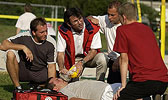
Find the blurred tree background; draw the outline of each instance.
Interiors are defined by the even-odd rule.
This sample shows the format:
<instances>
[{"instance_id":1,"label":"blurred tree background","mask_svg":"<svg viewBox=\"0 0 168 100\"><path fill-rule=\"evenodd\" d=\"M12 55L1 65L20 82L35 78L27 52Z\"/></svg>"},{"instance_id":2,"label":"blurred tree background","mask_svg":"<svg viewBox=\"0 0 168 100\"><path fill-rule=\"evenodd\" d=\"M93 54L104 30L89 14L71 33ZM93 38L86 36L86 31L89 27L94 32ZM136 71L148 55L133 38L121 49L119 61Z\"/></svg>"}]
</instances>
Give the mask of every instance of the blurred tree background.
<instances>
[{"instance_id":1,"label":"blurred tree background","mask_svg":"<svg viewBox=\"0 0 168 100\"><path fill-rule=\"evenodd\" d=\"M83 16L95 15L102 15L106 14L107 10L107 7L110 2L114 0L0 0L0 1L20 3L26 3L37 4L50 5L65 6L66 8L67 9L71 7L77 7L81 9L83 13ZM142 4L140 4L141 9L142 19L143 23L149 25L155 32L157 39L158 39L160 33L158 32L157 32L160 25L160 23L155 19L160 19L160 17L159 12L149 6ZM5 5L1 4L0 7L0 15L11 15L20 16L23 12L24 14L24 8L23 6ZM33 13L38 17L44 17L51 18L51 16L52 8L38 7L33 7ZM0 19L0 25L6 25L15 26L17 20L9 19ZM58 12L58 18L63 18L64 9L60 9ZM128 0L118 0L118 1L125 2ZM167 44L165 45L168 45L168 39L166 41ZM154 0L152 1L157 1L161 2L158 0ZM166 47L167 52L168 51L168 47ZM146 0L139 0L142 1L148 1ZM168 38L168 34L167 36L166 34L166 38ZM60 24L62 23L58 23L58 25ZM168 31L167 29L166 32ZM129 0L130 1L132 0ZM136 3L135 4L136 6Z\"/></svg>"},{"instance_id":2,"label":"blurred tree background","mask_svg":"<svg viewBox=\"0 0 168 100\"><path fill-rule=\"evenodd\" d=\"M67 9L71 7L77 7L81 9L83 13L84 16L93 15L102 15L106 14L107 10L107 7L109 3L110 2L113 0L0 0L0 1L11 2L28 3L38 4L53 5L65 6ZM24 11L23 6L4 5L1 5L0 8L0 14L7 15L17 15L17 16L21 15ZM146 5L142 4L141 5L142 16L144 16L144 15L148 18L150 22L156 21L156 18L159 17L159 12L158 12L152 8ZM33 10L33 12L36 16L41 17L41 16L46 17L51 17L51 8L40 8L34 7ZM6 24L15 24L16 20L14 21L10 20L5 21L0 19L0 21ZM59 14L59 18L63 18L63 10L60 16ZM128 0L119 0L117 1L125 2Z\"/></svg>"}]
</instances>

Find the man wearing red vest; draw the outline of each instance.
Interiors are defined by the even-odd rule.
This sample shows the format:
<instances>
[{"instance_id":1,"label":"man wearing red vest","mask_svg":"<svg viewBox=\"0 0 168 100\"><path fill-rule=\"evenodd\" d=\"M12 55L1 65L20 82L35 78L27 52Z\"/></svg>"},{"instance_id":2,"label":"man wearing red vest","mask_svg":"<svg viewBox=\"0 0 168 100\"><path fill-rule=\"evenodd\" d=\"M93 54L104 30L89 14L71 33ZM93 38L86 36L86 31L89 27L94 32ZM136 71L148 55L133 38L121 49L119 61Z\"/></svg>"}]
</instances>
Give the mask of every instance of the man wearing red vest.
<instances>
[{"instance_id":1,"label":"man wearing red vest","mask_svg":"<svg viewBox=\"0 0 168 100\"><path fill-rule=\"evenodd\" d=\"M105 74L107 69L107 58L103 53L99 53L102 46L101 44L101 40L99 30L99 26L95 25L94 25L88 20L82 17L82 13L81 13L80 9L76 8L69 8L64 14L64 23L58 27L59 32L58 33L57 48L58 46L57 53L58 53L57 60L59 68L60 73L67 74L68 70L72 67L71 66L75 65L77 69L79 69L78 75L81 74L85 66L88 67L92 68L96 67L96 79L102 81L104 81Z\"/></svg>"}]
</instances>

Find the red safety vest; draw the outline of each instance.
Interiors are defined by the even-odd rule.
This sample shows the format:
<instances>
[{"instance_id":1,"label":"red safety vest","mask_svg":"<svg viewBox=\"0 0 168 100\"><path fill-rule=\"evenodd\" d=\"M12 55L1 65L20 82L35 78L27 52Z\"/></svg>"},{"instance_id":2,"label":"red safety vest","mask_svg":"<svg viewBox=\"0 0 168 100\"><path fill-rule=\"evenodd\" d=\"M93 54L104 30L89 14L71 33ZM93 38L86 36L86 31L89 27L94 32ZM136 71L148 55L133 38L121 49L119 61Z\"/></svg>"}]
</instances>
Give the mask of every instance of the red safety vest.
<instances>
[{"instance_id":1,"label":"red safety vest","mask_svg":"<svg viewBox=\"0 0 168 100\"><path fill-rule=\"evenodd\" d=\"M73 35L70 27L65 23L64 23L58 27L58 29L61 35L65 40L67 45L66 48L65 53L64 62L66 69L68 69L69 70L71 66L75 64L75 48ZM99 31L100 27L91 23L89 20L85 19L84 18L85 26L84 34L83 49L85 57L87 55L89 50L91 50L90 45L91 47L92 40L94 35ZM98 54L100 51L100 49L97 49Z\"/></svg>"}]
</instances>

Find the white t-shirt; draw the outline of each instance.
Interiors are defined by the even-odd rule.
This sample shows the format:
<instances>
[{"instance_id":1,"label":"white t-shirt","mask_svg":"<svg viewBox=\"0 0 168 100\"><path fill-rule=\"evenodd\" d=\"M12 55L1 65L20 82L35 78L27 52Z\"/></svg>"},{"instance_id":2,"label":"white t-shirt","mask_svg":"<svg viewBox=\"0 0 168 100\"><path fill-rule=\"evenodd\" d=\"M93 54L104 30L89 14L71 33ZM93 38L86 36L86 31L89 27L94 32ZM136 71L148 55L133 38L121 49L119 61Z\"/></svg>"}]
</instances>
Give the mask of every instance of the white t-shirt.
<instances>
[{"instance_id":1,"label":"white t-shirt","mask_svg":"<svg viewBox=\"0 0 168 100\"><path fill-rule=\"evenodd\" d=\"M55 31L50 23L47 23L48 35L56 36L56 32Z\"/></svg>"},{"instance_id":2,"label":"white t-shirt","mask_svg":"<svg viewBox=\"0 0 168 100\"><path fill-rule=\"evenodd\" d=\"M98 100L112 100L113 98L113 96L121 86L121 83L117 83L109 85L110 84L101 81L89 80L85 80L81 81L77 81L72 83L69 83L66 87L62 88L59 92L63 92L62 93L68 96L68 100L73 97L85 99Z\"/></svg>"},{"instance_id":3,"label":"white t-shirt","mask_svg":"<svg viewBox=\"0 0 168 100\"><path fill-rule=\"evenodd\" d=\"M18 19L16 24L15 27L20 28L22 30L30 30L30 23L32 20L36 18L37 17L33 14L29 12L25 12L25 13L21 15Z\"/></svg>"},{"instance_id":4,"label":"white t-shirt","mask_svg":"<svg viewBox=\"0 0 168 100\"><path fill-rule=\"evenodd\" d=\"M115 51L113 51L113 47L115 42L116 35L116 31L117 27L121 25L122 24L112 24L109 19L108 16L109 15L106 15L102 16L92 16L95 18L99 20L100 30L99 31L104 34L105 34L105 37L107 42L108 52L110 57L110 53ZM116 55L119 56L119 54Z\"/></svg>"},{"instance_id":5,"label":"white t-shirt","mask_svg":"<svg viewBox=\"0 0 168 100\"><path fill-rule=\"evenodd\" d=\"M79 33L75 32L72 28L71 30L73 35L75 47L75 55L82 54L83 54L83 39L84 37L85 23L84 26L83 30ZM91 45L91 49L98 49L102 48L101 40L100 33L98 32L94 35ZM58 33L57 48L57 52L65 52L66 46L66 42L62 36L61 35L59 31Z\"/></svg>"}]
</instances>

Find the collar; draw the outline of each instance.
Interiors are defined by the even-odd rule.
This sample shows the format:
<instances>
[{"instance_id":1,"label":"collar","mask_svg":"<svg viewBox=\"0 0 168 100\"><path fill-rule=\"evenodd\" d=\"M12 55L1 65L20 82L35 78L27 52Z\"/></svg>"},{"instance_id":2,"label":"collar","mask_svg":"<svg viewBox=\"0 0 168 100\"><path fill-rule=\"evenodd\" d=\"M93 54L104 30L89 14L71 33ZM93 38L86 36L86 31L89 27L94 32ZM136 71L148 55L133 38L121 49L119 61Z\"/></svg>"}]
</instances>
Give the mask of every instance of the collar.
<instances>
[{"instance_id":1,"label":"collar","mask_svg":"<svg viewBox=\"0 0 168 100\"><path fill-rule=\"evenodd\" d=\"M75 35L75 34L78 35L82 35L80 34L84 33L85 28L85 24L84 22L84 26L81 32L80 33L73 31L75 30L71 28L72 34Z\"/></svg>"}]
</instances>

